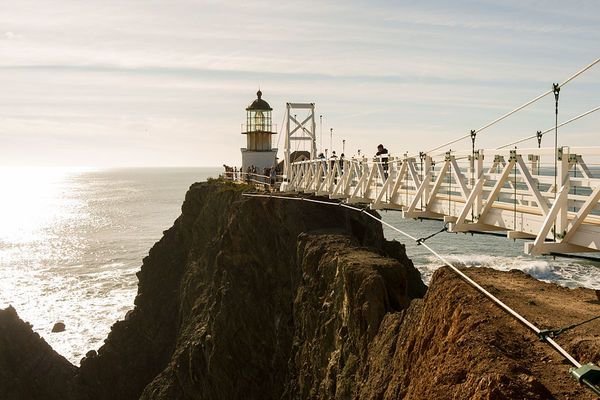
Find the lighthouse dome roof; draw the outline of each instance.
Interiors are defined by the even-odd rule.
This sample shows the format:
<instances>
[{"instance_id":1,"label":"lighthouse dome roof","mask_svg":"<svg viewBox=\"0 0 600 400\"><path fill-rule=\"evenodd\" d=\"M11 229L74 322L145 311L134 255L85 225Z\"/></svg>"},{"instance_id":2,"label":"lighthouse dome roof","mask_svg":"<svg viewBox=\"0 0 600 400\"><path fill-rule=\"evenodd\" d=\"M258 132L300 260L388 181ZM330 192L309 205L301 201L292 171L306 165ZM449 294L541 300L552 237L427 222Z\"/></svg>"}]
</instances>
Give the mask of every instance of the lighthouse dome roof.
<instances>
[{"instance_id":1,"label":"lighthouse dome roof","mask_svg":"<svg viewBox=\"0 0 600 400\"><path fill-rule=\"evenodd\" d=\"M267 111L271 111L272 109L268 103L260 97L262 97L262 92L258 89L257 95L257 99L254 100L246 109L247 111L258 110Z\"/></svg>"}]
</instances>

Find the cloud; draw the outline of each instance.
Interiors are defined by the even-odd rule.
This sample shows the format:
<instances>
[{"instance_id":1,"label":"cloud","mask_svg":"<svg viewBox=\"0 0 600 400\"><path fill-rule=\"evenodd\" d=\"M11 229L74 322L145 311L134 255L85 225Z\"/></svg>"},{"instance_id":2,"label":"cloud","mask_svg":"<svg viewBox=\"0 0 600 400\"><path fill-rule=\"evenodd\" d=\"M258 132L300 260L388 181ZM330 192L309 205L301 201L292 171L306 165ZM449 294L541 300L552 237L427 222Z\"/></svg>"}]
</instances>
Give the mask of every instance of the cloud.
<instances>
[{"instance_id":1,"label":"cloud","mask_svg":"<svg viewBox=\"0 0 600 400\"><path fill-rule=\"evenodd\" d=\"M576 7L558 2L547 7L546 2L507 0L503 2L465 0L454 2L335 1L298 7L296 3L267 1L143 2L107 1L92 3L56 0L51 6L25 0L12 4L0 4L1 42L0 104L4 123L0 125L0 135L29 137L41 153L48 144L73 140L79 151L88 151L92 160L111 160L110 145L137 149L120 152L115 164L165 163L176 156L160 155L160 141L168 142L171 154L183 154L178 164L234 164L244 140L238 130L245 117L244 107L252 100L259 84L275 111L272 119L282 121L285 101L314 101L330 127L335 127L335 141L345 136L348 148L369 148L374 137L398 151L413 150L464 134L548 89L551 83L562 80L595 57L599 40L597 2L580 1ZM592 70L561 92L561 113L572 115L592 107L600 84L600 74ZM552 104L543 104L499 125L504 140L552 122ZM144 141L147 127L153 140L148 146ZM99 137L107 142L97 152ZM0 147L0 159L9 154ZM409 139L419 136L420 144Z\"/></svg>"},{"instance_id":2,"label":"cloud","mask_svg":"<svg viewBox=\"0 0 600 400\"><path fill-rule=\"evenodd\" d=\"M22 36L11 31L7 31L1 36L4 38L8 40L13 40L22 38Z\"/></svg>"}]
</instances>

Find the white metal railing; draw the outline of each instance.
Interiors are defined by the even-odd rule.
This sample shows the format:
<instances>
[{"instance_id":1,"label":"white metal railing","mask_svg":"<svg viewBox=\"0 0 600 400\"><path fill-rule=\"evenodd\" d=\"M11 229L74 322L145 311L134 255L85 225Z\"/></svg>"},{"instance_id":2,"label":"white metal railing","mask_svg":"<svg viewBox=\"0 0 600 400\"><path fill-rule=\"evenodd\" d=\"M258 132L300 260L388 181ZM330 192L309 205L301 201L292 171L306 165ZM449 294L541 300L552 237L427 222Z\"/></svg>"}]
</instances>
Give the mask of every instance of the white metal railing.
<instances>
[{"instance_id":1,"label":"white metal railing","mask_svg":"<svg viewBox=\"0 0 600 400\"><path fill-rule=\"evenodd\" d=\"M240 183L244 183L253 185L260 189L271 190L278 190L283 180L283 175L277 175L273 176L256 173L244 172L235 170L235 171L227 169L221 176L224 180Z\"/></svg>"},{"instance_id":2,"label":"white metal railing","mask_svg":"<svg viewBox=\"0 0 600 400\"><path fill-rule=\"evenodd\" d=\"M600 160L600 147L564 147L559 149L555 168L555 148L478 150L474 153L449 152L439 156L430 156L378 159L355 158L343 160L311 160L292 163L284 187L286 191L307 192L344 200L348 203L366 203L376 209L399 209L405 218L431 218L445 220L452 232L506 231L509 238L532 239L525 243L525 251L530 254L569 253L600 251L600 165L591 163Z\"/></svg>"}]
</instances>

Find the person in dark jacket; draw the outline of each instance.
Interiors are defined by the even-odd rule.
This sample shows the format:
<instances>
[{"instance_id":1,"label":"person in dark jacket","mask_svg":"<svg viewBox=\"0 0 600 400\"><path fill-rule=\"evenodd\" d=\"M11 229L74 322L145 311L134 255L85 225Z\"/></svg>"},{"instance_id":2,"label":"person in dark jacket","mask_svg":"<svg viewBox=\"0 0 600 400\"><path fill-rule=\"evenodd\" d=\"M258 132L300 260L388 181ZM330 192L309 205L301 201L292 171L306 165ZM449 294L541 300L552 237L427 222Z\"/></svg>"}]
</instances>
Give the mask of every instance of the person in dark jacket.
<instances>
[{"instance_id":1,"label":"person in dark jacket","mask_svg":"<svg viewBox=\"0 0 600 400\"><path fill-rule=\"evenodd\" d=\"M388 162L389 154L387 149L381 144L379 144L377 148L376 158L377 157L379 158L381 163L382 163L384 174L385 179L387 179L388 175Z\"/></svg>"}]
</instances>

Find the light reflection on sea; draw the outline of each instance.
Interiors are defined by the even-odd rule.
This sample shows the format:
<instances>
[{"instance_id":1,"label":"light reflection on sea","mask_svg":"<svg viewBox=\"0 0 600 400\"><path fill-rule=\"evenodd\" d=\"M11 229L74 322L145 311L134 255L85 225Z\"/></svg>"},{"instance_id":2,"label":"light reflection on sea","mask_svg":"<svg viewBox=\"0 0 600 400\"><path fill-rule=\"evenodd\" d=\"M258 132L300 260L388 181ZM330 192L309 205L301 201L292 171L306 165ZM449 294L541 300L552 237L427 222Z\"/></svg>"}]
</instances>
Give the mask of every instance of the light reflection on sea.
<instances>
[{"instance_id":1,"label":"light reflection on sea","mask_svg":"<svg viewBox=\"0 0 600 400\"><path fill-rule=\"evenodd\" d=\"M190 184L219 174L220 170L213 168L124 169L104 170L48 168L0 168L0 179L3 189L0 203L0 308L13 305L21 318L31 323L34 329L56 350L76 365L88 350L99 348L114 322L122 318L132 306L137 289L136 273L149 249L162 235L162 231L170 227L179 214L184 195ZM67 331L60 333L50 333L56 321L64 321Z\"/></svg>"}]
</instances>

